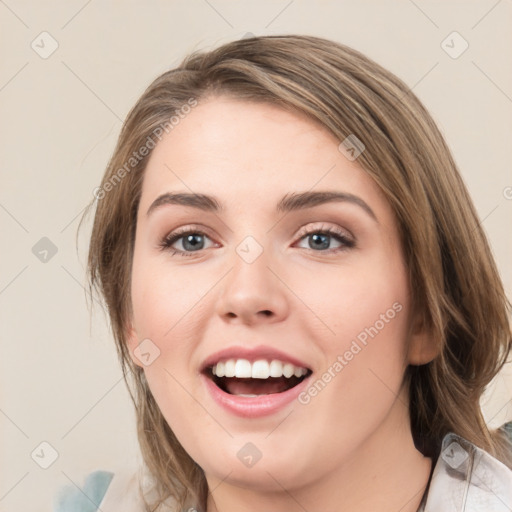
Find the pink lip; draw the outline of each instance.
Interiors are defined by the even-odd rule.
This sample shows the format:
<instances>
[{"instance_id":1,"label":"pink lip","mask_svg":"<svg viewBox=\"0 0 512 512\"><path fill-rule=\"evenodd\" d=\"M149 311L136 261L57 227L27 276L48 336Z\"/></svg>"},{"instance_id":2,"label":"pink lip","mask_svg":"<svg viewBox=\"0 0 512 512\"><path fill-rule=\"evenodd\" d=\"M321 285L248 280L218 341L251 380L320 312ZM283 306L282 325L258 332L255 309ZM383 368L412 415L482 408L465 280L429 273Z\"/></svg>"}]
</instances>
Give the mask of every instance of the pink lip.
<instances>
[{"instance_id":1,"label":"pink lip","mask_svg":"<svg viewBox=\"0 0 512 512\"><path fill-rule=\"evenodd\" d=\"M229 412L238 416L246 418L256 418L274 414L296 399L301 392L309 385L309 379L311 375L292 388L280 393L269 394L256 397L245 397L236 395L232 395L223 391L209 378L205 374L201 374L200 376L214 401Z\"/></svg>"},{"instance_id":2,"label":"pink lip","mask_svg":"<svg viewBox=\"0 0 512 512\"><path fill-rule=\"evenodd\" d=\"M207 368L212 366L221 360L234 359L245 359L250 361L251 363L257 360L265 359L269 361L275 359L287 363L287 362L299 367L308 368L308 366L303 362L285 353L270 347L261 345L253 348L249 348L241 346L232 346L217 352L209 356L201 365L201 371L203 371Z\"/></svg>"}]
</instances>

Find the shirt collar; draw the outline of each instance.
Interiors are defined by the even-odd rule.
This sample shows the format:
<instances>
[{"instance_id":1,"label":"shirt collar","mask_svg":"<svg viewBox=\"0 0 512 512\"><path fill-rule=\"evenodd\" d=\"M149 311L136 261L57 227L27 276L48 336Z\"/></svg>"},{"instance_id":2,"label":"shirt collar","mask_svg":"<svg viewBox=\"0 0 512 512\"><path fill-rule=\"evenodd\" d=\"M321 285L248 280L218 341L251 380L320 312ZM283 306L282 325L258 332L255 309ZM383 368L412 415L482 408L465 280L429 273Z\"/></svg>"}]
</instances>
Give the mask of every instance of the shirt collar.
<instances>
[{"instance_id":1,"label":"shirt collar","mask_svg":"<svg viewBox=\"0 0 512 512\"><path fill-rule=\"evenodd\" d=\"M425 504L420 507L419 512L512 512L512 471L488 453L461 437L453 433L449 433L444 437L440 453L434 470Z\"/></svg>"}]
</instances>

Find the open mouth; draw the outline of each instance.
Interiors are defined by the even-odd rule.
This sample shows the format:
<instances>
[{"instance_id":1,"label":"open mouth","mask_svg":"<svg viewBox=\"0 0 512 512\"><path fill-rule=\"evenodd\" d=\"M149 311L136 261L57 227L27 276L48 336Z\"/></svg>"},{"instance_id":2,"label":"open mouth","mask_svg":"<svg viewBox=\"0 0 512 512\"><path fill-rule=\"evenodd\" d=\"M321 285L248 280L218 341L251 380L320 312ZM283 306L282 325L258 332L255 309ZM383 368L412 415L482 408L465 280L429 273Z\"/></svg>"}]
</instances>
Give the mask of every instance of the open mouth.
<instances>
[{"instance_id":1,"label":"open mouth","mask_svg":"<svg viewBox=\"0 0 512 512\"><path fill-rule=\"evenodd\" d=\"M296 366L292 364L277 360L259 360L251 362L245 359L228 359L206 368L203 372L214 384L226 393L239 396L250 397L280 393L284 392L296 386L311 375L312 371L308 368Z\"/></svg>"}]
</instances>

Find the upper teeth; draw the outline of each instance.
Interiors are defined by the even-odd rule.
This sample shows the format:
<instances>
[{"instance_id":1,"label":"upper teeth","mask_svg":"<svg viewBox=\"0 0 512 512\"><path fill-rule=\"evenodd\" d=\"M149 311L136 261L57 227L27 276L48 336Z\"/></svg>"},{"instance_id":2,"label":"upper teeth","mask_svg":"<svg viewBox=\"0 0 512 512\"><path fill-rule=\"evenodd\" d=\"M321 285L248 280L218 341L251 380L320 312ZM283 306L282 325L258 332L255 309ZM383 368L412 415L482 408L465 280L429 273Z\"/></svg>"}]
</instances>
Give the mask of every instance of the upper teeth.
<instances>
[{"instance_id":1,"label":"upper teeth","mask_svg":"<svg viewBox=\"0 0 512 512\"><path fill-rule=\"evenodd\" d=\"M252 363L245 359L230 359L219 363L213 366L212 371L213 375L220 377L253 378L262 379L266 379L270 377L284 377L289 378L293 376L300 377L306 374L308 370L302 367L298 367L290 363L285 363L278 360L272 360L270 363L266 360L257 360Z\"/></svg>"}]
</instances>

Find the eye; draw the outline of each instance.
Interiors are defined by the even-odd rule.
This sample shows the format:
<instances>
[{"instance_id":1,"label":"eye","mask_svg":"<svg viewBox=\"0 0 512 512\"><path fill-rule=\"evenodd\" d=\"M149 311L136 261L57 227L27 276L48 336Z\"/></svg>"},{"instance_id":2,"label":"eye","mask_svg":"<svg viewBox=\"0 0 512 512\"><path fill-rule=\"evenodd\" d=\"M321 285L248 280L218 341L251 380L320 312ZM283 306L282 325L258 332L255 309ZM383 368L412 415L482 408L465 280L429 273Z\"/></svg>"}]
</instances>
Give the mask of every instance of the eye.
<instances>
[{"instance_id":1,"label":"eye","mask_svg":"<svg viewBox=\"0 0 512 512\"><path fill-rule=\"evenodd\" d=\"M203 231L189 228L185 228L174 232L164 238L159 245L160 245L161 250L170 250L172 255L189 256L193 256L195 252L198 252L204 249L204 239L208 237ZM173 245L178 242L180 242L183 248L174 249Z\"/></svg>"},{"instance_id":2,"label":"eye","mask_svg":"<svg viewBox=\"0 0 512 512\"><path fill-rule=\"evenodd\" d=\"M324 228L307 230L300 233L300 241L310 238L309 246L305 249L321 252L331 253L346 250L355 246L355 241L348 233L340 229L334 228ZM208 235L201 230L188 227L174 232L166 236L159 244L159 249L171 251L171 255L187 256L191 256L205 249L205 239L209 239ZM329 247L333 239L338 242L339 246L334 248ZM183 248L174 248L173 246L179 242Z\"/></svg>"},{"instance_id":3,"label":"eye","mask_svg":"<svg viewBox=\"0 0 512 512\"><path fill-rule=\"evenodd\" d=\"M354 247L355 243L354 239L345 232L337 228L322 228L318 229L311 229L301 233L301 241L309 238L308 249L318 252L325 252L329 253L342 251ZM335 240L341 245L333 248L329 246L333 239Z\"/></svg>"}]
</instances>

